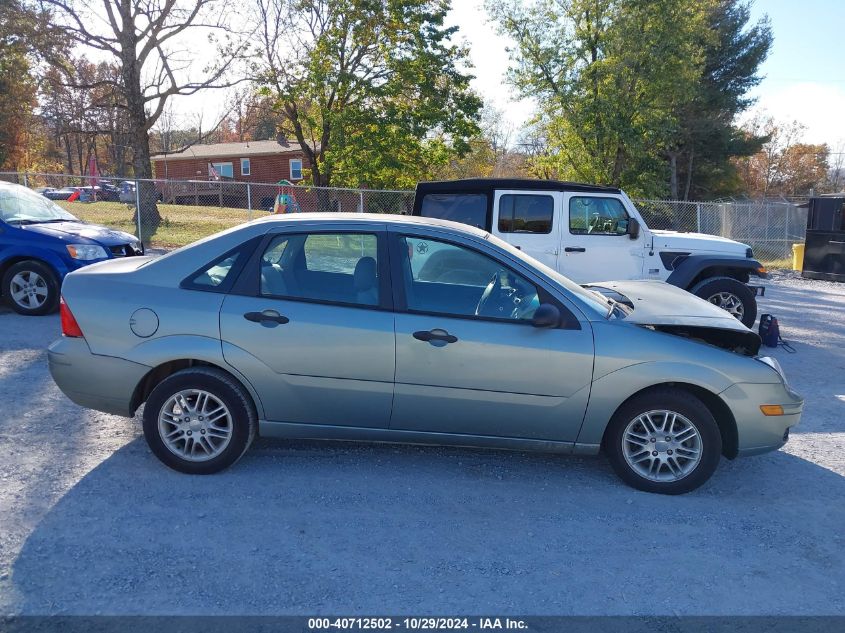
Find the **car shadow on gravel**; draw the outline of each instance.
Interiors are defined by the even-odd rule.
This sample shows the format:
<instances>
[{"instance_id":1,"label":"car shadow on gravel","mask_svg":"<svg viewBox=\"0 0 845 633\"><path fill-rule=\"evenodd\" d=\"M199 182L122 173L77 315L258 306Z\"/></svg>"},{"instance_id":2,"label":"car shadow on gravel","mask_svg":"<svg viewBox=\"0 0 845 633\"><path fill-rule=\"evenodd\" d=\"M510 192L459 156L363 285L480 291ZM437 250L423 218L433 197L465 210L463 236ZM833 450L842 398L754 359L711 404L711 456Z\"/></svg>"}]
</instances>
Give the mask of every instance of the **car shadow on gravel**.
<instances>
[{"instance_id":1,"label":"car shadow on gravel","mask_svg":"<svg viewBox=\"0 0 845 633\"><path fill-rule=\"evenodd\" d=\"M168 470L153 458L139 437L91 470L52 507L29 536L11 573L19 613L246 614L524 613L537 614L713 614L844 613L845 562L843 536L845 478L785 452L722 464L711 482L689 496L669 497L639 493L618 482L603 459L498 451L330 442L260 442L234 467L214 477L185 476Z\"/></svg>"}]
</instances>

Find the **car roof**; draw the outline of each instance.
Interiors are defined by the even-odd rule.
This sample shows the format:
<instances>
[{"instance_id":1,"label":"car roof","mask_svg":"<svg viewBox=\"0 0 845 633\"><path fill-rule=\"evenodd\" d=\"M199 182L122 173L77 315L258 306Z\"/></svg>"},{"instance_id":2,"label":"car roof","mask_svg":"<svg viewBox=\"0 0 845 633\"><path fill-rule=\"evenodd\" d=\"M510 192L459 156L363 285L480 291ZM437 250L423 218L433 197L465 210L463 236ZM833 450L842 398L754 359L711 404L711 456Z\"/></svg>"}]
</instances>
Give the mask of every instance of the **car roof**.
<instances>
[{"instance_id":1,"label":"car roof","mask_svg":"<svg viewBox=\"0 0 845 633\"><path fill-rule=\"evenodd\" d=\"M472 192L485 193L495 190L509 189L514 190L572 191L577 192L612 193L617 194L622 192L619 188L606 186L565 181L515 178L470 178L446 181L430 181L418 183L416 189L417 195L431 193L449 193L456 192L467 193Z\"/></svg>"},{"instance_id":2,"label":"car roof","mask_svg":"<svg viewBox=\"0 0 845 633\"><path fill-rule=\"evenodd\" d=\"M439 227L478 237L485 238L489 235L488 232L465 224L446 220L398 214L370 213L314 212L305 212L303 213L275 214L253 221L257 223L266 223L284 225L302 222L311 224L316 223L332 224L337 223L361 223L362 225L383 224L400 227Z\"/></svg>"}]
</instances>

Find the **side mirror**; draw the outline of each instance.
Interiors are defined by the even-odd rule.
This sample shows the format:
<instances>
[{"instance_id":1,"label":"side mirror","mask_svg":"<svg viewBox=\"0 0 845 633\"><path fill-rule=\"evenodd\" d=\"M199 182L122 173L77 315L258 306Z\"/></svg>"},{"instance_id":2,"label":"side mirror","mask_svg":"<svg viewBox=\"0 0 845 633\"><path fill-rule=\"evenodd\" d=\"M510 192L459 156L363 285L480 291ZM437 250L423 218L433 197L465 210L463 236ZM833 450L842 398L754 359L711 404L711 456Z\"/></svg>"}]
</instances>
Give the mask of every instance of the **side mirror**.
<instances>
[{"instance_id":1,"label":"side mirror","mask_svg":"<svg viewBox=\"0 0 845 633\"><path fill-rule=\"evenodd\" d=\"M561 319L561 315L559 309L554 305L547 303L542 303L537 309L534 314L532 321L532 326L539 328L553 328L559 326Z\"/></svg>"},{"instance_id":2,"label":"side mirror","mask_svg":"<svg viewBox=\"0 0 845 633\"><path fill-rule=\"evenodd\" d=\"M628 219L627 233L630 239L634 240L639 236L640 232L640 225L639 221L635 218L632 217Z\"/></svg>"}]
</instances>

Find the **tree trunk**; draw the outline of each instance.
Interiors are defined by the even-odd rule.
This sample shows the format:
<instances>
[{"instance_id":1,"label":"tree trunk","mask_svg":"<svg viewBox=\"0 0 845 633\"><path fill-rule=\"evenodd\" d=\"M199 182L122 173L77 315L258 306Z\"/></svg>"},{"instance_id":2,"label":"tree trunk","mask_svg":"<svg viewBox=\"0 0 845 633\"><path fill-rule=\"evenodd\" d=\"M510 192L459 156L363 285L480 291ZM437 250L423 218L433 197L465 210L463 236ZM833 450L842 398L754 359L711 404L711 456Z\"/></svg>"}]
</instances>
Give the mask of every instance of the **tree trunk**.
<instances>
[{"instance_id":1,"label":"tree trunk","mask_svg":"<svg viewBox=\"0 0 845 633\"><path fill-rule=\"evenodd\" d=\"M670 181L670 198L673 200L678 200L679 198L678 175L677 168L677 161L678 153L674 151L669 151L667 154L669 159Z\"/></svg>"},{"instance_id":2,"label":"tree trunk","mask_svg":"<svg viewBox=\"0 0 845 633\"><path fill-rule=\"evenodd\" d=\"M689 155L687 167L686 182L685 186L684 199L685 201L690 199L689 198L691 188L693 168L694 154L694 149L691 147L689 151Z\"/></svg>"},{"instance_id":3,"label":"tree trunk","mask_svg":"<svg viewBox=\"0 0 845 633\"><path fill-rule=\"evenodd\" d=\"M150 157L148 122L140 73L135 56L134 29L125 29L122 34L121 48L122 56L122 71L128 118L128 132L133 151L133 167L138 193L134 219L136 227L140 227L140 239L147 245L162 221L157 205L157 193L152 179L153 175Z\"/></svg>"},{"instance_id":4,"label":"tree trunk","mask_svg":"<svg viewBox=\"0 0 845 633\"><path fill-rule=\"evenodd\" d=\"M134 151L133 164L139 194L137 199L140 204L136 209L134 219L136 227L140 224L141 233L140 237L147 245L161 223L161 217L157 205L157 191L152 180L153 175L151 165L148 132L143 128L139 130L135 130L133 146Z\"/></svg>"}]
</instances>

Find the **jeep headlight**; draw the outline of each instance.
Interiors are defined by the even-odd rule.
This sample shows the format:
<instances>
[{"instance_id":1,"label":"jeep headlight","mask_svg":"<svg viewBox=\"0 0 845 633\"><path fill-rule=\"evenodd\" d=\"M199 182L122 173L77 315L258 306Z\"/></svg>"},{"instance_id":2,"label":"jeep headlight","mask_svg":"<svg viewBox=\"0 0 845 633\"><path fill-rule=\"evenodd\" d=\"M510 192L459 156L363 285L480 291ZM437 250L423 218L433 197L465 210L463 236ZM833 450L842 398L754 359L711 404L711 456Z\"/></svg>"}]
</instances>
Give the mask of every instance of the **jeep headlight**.
<instances>
[{"instance_id":1,"label":"jeep headlight","mask_svg":"<svg viewBox=\"0 0 845 633\"><path fill-rule=\"evenodd\" d=\"M103 247L98 245L78 244L71 244L66 246L68 252L72 258L84 261L88 261L108 258L108 254Z\"/></svg>"},{"instance_id":2,"label":"jeep headlight","mask_svg":"<svg viewBox=\"0 0 845 633\"><path fill-rule=\"evenodd\" d=\"M784 371L778 361L774 358L766 356L759 356L754 358L759 361L767 365L775 371L780 377L784 385L788 387L788 382Z\"/></svg>"}]
</instances>

